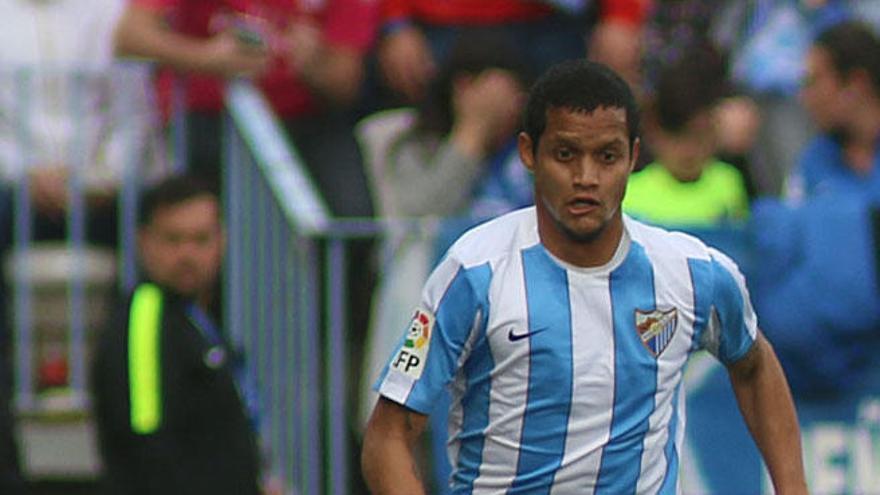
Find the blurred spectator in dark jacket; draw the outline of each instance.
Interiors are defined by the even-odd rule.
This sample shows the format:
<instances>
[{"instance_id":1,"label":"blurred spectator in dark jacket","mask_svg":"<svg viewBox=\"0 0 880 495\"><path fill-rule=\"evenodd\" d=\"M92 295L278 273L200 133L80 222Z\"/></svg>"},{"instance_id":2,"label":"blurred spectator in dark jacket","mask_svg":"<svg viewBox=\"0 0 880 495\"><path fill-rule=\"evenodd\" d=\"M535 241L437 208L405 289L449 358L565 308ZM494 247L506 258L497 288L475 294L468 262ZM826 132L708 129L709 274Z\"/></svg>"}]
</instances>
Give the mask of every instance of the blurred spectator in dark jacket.
<instances>
[{"instance_id":1,"label":"blurred spectator in dark jacket","mask_svg":"<svg viewBox=\"0 0 880 495\"><path fill-rule=\"evenodd\" d=\"M173 177L162 182L144 193L139 218L138 245L145 276L100 338L93 369L96 419L109 492L115 495L151 495L200 494L259 495L260 491L260 459L257 442L256 389L242 356L224 329L220 316L219 278L226 244L219 200L211 187L190 178Z\"/></svg>"}]
</instances>

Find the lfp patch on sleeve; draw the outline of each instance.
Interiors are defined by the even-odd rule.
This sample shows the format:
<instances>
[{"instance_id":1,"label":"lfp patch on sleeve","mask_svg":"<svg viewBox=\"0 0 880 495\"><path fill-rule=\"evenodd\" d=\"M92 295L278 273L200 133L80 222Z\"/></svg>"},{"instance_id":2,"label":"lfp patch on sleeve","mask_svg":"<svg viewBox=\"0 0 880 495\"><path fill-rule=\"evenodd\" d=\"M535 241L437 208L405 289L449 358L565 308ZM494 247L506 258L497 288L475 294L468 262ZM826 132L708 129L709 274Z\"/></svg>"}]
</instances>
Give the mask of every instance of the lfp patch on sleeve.
<instances>
[{"instance_id":1,"label":"lfp patch on sleeve","mask_svg":"<svg viewBox=\"0 0 880 495\"><path fill-rule=\"evenodd\" d=\"M391 362L393 368L417 380L421 377L427 359L431 334L434 324L434 316L425 309L417 309L414 314L403 345Z\"/></svg>"}]
</instances>

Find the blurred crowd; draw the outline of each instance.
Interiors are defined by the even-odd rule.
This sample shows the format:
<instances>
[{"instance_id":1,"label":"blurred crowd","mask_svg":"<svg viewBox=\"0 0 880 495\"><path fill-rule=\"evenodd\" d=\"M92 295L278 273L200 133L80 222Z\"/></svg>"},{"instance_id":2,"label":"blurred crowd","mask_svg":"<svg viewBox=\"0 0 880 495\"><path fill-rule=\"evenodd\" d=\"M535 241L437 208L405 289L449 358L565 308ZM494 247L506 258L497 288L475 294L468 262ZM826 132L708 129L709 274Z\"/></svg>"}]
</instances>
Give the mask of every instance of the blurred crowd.
<instances>
[{"instance_id":1,"label":"blurred crowd","mask_svg":"<svg viewBox=\"0 0 880 495\"><path fill-rule=\"evenodd\" d=\"M117 248L117 201L124 180L148 187L183 171L215 190L221 181L224 83L237 77L251 80L262 90L334 216L382 219L450 218L432 239L400 228L358 248L368 261L352 269L352 336L361 414L367 414L375 395L369 389L410 318L425 278L452 238L481 220L531 204L532 180L519 160L515 145L525 93L535 77L557 61L584 56L607 64L623 76L637 93L644 113L639 171L632 176L623 208L628 214L653 223L699 232L718 228L743 229L753 245L743 261L764 332L776 347L796 395L824 397L859 385L865 370L875 365L880 345L880 315L875 238L880 222L874 206L880 199L880 3L868 0L227 0L13 0L0 2L0 205L0 253L8 253L24 193L33 222L25 233L37 241L67 237L73 191L83 192L87 242ZM12 440L10 331L0 328L0 493L10 493L20 482ZM0 308L7 308L8 291L0 291Z\"/></svg>"}]
</instances>

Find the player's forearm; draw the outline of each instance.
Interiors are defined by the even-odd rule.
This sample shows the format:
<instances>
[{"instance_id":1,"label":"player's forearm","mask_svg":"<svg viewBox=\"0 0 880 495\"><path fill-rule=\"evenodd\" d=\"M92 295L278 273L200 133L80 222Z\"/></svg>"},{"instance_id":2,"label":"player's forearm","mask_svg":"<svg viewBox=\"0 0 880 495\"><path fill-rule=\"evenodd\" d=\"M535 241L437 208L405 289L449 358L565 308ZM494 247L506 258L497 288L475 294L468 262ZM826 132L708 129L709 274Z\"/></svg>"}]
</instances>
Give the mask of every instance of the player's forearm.
<instances>
[{"instance_id":1,"label":"player's forearm","mask_svg":"<svg viewBox=\"0 0 880 495\"><path fill-rule=\"evenodd\" d=\"M364 477L371 492L375 495L424 495L425 491L419 478L416 459L413 453L413 446L417 445L427 423L427 417L380 396L368 423L365 435L361 461Z\"/></svg>"},{"instance_id":2,"label":"player's forearm","mask_svg":"<svg viewBox=\"0 0 880 495\"><path fill-rule=\"evenodd\" d=\"M782 495L807 493L802 457L801 440L795 408L781 367L770 345L762 336L756 345L761 346L755 364L744 372L731 372L731 379L741 411L767 466L777 494Z\"/></svg>"},{"instance_id":3,"label":"player's forearm","mask_svg":"<svg viewBox=\"0 0 880 495\"><path fill-rule=\"evenodd\" d=\"M375 431L368 429L364 441L361 461L363 474L370 492L375 495L424 495L425 491L417 473L416 461L409 447L403 439L392 436L384 436Z\"/></svg>"}]
</instances>

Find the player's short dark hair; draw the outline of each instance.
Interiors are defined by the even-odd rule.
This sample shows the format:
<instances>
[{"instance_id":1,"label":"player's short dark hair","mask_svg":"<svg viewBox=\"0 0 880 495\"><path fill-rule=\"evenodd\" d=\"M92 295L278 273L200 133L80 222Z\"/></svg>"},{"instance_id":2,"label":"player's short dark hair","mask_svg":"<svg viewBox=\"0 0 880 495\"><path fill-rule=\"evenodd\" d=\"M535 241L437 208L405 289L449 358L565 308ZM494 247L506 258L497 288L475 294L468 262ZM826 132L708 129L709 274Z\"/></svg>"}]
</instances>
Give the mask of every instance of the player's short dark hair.
<instances>
[{"instance_id":1,"label":"player's short dark hair","mask_svg":"<svg viewBox=\"0 0 880 495\"><path fill-rule=\"evenodd\" d=\"M215 199L219 198L216 189L207 181L192 175L175 175L164 179L143 192L140 198L138 213L138 226L142 227L151 223L155 214L159 209L180 204L195 198L207 195Z\"/></svg>"},{"instance_id":2,"label":"player's short dark hair","mask_svg":"<svg viewBox=\"0 0 880 495\"><path fill-rule=\"evenodd\" d=\"M562 62L552 67L543 74L531 88L524 117L524 130L532 139L535 150L546 127L547 111L553 108L564 108L578 112L591 113L598 108L620 108L625 110L628 131L631 147L639 135L640 117L635 98L628 84L612 70L604 65L582 59Z\"/></svg>"},{"instance_id":3,"label":"player's short dark hair","mask_svg":"<svg viewBox=\"0 0 880 495\"><path fill-rule=\"evenodd\" d=\"M698 114L713 107L728 91L722 59L715 51L708 47L693 47L680 60L661 69L658 77L655 94L648 111L662 130L673 133L680 131Z\"/></svg>"},{"instance_id":4,"label":"player's short dark hair","mask_svg":"<svg viewBox=\"0 0 880 495\"><path fill-rule=\"evenodd\" d=\"M815 45L825 49L830 55L835 70L843 76L848 76L853 70L862 69L868 73L876 92L880 93L880 38L870 26L860 21L846 21L834 25L821 32L815 40Z\"/></svg>"}]
</instances>

